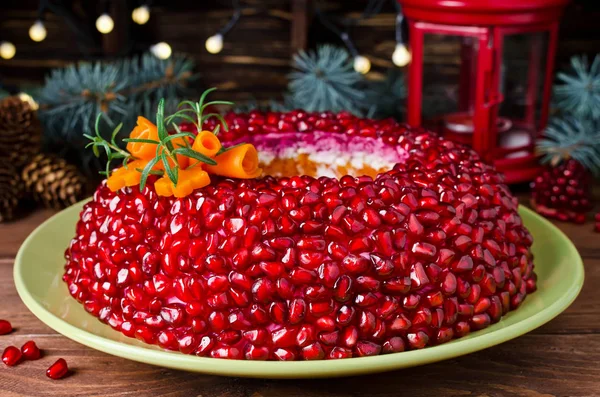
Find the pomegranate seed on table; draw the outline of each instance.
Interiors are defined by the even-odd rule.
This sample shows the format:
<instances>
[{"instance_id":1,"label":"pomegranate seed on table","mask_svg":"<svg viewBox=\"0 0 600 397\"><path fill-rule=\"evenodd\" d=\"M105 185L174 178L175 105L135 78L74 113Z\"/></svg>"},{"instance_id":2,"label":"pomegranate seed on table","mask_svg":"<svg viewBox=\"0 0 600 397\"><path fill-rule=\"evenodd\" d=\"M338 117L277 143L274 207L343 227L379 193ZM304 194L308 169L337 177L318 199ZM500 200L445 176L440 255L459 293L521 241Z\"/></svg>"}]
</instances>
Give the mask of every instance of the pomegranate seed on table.
<instances>
[{"instance_id":1,"label":"pomegranate seed on table","mask_svg":"<svg viewBox=\"0 0 600 397\"><path fill-rule=\"evenodd\" d=\"M585 222L586 216L592 207L592 174L580 163L572 158L554 167L547 167L531 182L532 192L532 207L539 213L544 216L562 221L566 221L581 224Z\"/></svg>"},{"instance_id":2,"label":"pomegranate seed on table","mask_svg":"<svg viewBox=\"0 0 600 397\"><path fill-rule=\"evenodd\" d=\"M21 347L21 351L24 357L28 360L36 360L40 358L41 356L41 352L40 350L34 341L28 341Z\"/></svg>"},{"instance_id":3,"label":"pomegranate seed on table","mask_svg":"<svg viewBox=\"0 0 600 397\"><path fill-rule=\"evenodd\" d=\"M68 374L69 370L67 363L62 357L53 364L47 369L46 373L47 377L56 380L62 378Z\"/></svg>"},{"instance_id":4,"label":"pomegranate seed on table","mask_svg":"<svg viewBox=\"0 0 600 397\"><path fill-rule=\"evenodd\" d=\"M143 191L131 187L114 194L103 183L82 211L75 237L64 255L67 261L63 278L72 296L91 314L122 333L165 348L204 357L256 360L295 360L340 359L398 352L444 343L495 323L508 311L516 309L536 287L531 250L532 238L517 212L517 202L494 169L480 160L476 153L419 129L411 130L391 120L366 120L347 114L293 112L256 112L224 115L231 129L219 137L224 141L248 140L269 156L289 142L355 145L353 153L366 147L373 153L392 153L398 164L374 177L369 176L317 177L294 175L248 180L213 178L212 184L181 199L158 197L152 187L153 175Z\"/></svg>"},{"instance_id":5,"label":"pomegranate seed on table","mask_svg":"<svg viewBox=\"0 0 600 397\"><path fill-rule=\"evenodd\" d=\"M6 320L0 320L0 335L4 335L8 334L13 331L13 330L12 326L10 322Z\"/></svg>"},{"instance_id":6,"label":"pomegranate seed on table","mask_svg":"<svg viewBox=\"0 0 600 397\"><path fill-rule=\"evenodd\" d=\"M5 365L9 366L13 366L17 364L21 359L22 358L22 354L20 350L16 347L14 346L9 346L4 349L4 351L2 355L2 360Z\"/></svg>"}]
</instances>

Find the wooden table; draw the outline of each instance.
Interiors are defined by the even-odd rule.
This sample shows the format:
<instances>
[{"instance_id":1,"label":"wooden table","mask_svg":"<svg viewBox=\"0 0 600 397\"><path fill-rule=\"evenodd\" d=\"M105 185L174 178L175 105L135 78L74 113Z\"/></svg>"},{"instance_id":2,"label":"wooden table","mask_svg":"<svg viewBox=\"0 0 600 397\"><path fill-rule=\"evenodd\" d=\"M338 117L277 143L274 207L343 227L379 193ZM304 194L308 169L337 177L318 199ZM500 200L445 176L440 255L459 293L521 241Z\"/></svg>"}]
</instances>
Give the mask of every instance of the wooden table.
<instances>
[{"instance_id":1,"label":"wooden table","mask_svg":"<svg viewBox=\"0 0 600 397\"><path fill-rule=\"evenodd\" d=\"M487 350L439 363L399 371L353 378L326 380L259 380L206 376L167 369L139 363L108 355L83 346L57 334L34 317L21 302L14 287L12 276L13 261L20 244L31 231L53 213L49 211L38 211L15 223L0 226L0 318L9 319L17 329L12 334L0 337L0 349L11 344L19 346L32 338L44 349L45 355L41 360L10 368L0 364L0 396L182 396L221 397L368 396L532 396L600 396L600 234L593 233L591 222L582 226L556 223L575 243L585 261L586 281L580 296L568 310L549 323L526 335ZM51 381L45 377L45 369L59 357L64 357L75 371L73 375L60 381Z\"/></svg>"}]
</instances>

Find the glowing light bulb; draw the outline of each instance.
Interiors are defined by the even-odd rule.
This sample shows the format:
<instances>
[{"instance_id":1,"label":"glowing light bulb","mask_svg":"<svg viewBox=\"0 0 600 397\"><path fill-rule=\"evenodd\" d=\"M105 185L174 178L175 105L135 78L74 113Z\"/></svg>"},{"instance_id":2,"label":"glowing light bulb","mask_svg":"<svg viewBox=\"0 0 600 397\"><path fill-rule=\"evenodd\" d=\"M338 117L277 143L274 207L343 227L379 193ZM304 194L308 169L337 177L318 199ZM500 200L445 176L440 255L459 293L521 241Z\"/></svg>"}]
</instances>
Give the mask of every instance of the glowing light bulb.
<instances>
[{"instance_id":1,"label":"glowing light bulb","mask_svg":"<svg viewBox=\"0 0 600 397\"><path fill-rule=\"evenodd\" d=\"M222 51L223 47L223 35L221 34L215 34L207 39L205 43L206 50L210 53L212 54L216 54Z\"/></svg>"},{"instance_id":2,"label":"glowing light bulb","mask_svg":"<svg viewBox=\"0 0 600 397\"><path fill-rule=\"evenodd\" d=\"M7 60L13 58L16 53L16 47L10 42L4 41L0 43L0 57Z\"/></svg>"},{"instance_id":3,"label":"glowing light bulb","mask_svg":"<svg viewBox=\"0 0 600 397\"><path fill-rule=\"evenodd\" d=\"M399 42L396 46L392 56L392 60L395 65L399 67L403 67L410 63L411 59L411 55L405 45Z\"/></svg>"},{"instance_id":4,"label":"glowing light bulb","mask_svg":"<svg viewBox=\"0 0 600 397\"><path fill-rule=\"evenodd\" d=\"M45 39L47 35L47 31L42 21L38 20L30 27L29 32L29 36L32 40L36 42L40 42L44 40Z\"/></svg>"},{"instance_id":5,"label":"glowing light bulb","mask_svg":"<svg viewBox=\"0 0 600 397\"><path fill-rule=\"evenodd\" d=\"M135 8L132 12L132 20L136 23L140 25L147 23L150 17L150 10L148 6L146 5L142 5L142 6Z\"/></svg>"},{"instance_id":6,"label":"glowing light bulb","mask_svg":"<svg viewBox=\"0 0 600 397\"><path fill-rule=\"evenodd\" d=\"M353 66L354 70L359 73L363 74L367 74L370 70L371 68L371 64L370 60L366 57L359 55L358 55L354 57Z\"/></svg>"},{"instance_id":7,"label":"glowing light bulb","mask_svg":"<svg viewBox=\"0 0 600 397\"><path fill-rule=\"evenodd\" d=\"M114 22L110 15L107 14L107 13L103 13L105 14L100 15L96 21L96 27L98 31L104 34L108 34L109 33L113 30L114 26Z\"/></svg>"},{"instance_id":8,"label":"glowing light bulb","mask_svg":"<svg viewBox=\"0 0 600 397\"><path fill-rule=\"evenodd\" d=\"M171 46L168 43L164 42L159 42L151 47L150 50L154 56L155 56L160 59L167 59L171 56L172 52Z\"/></svg>"}]
</instances>

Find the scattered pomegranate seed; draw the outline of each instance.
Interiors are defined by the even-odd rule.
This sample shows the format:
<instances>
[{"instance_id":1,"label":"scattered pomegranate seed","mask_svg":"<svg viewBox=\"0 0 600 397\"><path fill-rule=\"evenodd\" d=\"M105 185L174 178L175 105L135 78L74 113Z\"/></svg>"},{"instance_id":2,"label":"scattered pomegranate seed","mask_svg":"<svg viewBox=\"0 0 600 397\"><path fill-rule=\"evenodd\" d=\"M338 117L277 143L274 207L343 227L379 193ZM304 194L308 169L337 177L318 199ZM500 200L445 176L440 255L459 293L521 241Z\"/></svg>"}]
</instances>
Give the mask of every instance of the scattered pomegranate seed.
<instances>
[{"instance_id":1,"label":"scattered pomegranate seed","mask_svg":"<svg viewBox=\"0 0 600 397\"><path fill-rule=\"evenodd\" d=\"M72 296L101 321L128 336L169 349L204 357L257 360L294 360L339 359L392 353L444 343L497 322L506 312L516 309L537 286L530 247L533 240L517 212L517 202L499 174L472 151L419 129L409 129L391 120L364 120L347 113L267 112L253 111L248 114L226 114L229 131L221 131L220 138L224 143L241 140L256 144L260 151L285 145L286 140L335 142L344 138L368 148L384 143L407 158L376 178L345 176L339 179L301 175L277 178L270 176L254 180L213 179L211 184L182 199L158 197L153 188L153 175L144 190L128 188L114 194L103 183L83 209L74 238L65 253L66 264L63 278ZM216 128L216 121L209 120L203 128ZM196 127L190 124L181 130L196 132Z\"/></svg>"},{"instance_id":2,"label":"scattered pomegranate seed","mask_svg":"<svg viewBox=\"0 0 600 397\"><path fill-rule=\"evenodd\" d=\"M13 330L12 326L10 322L6 320L0 320L0 335L5 335L9 333Z\"/></svg>"},{"instance_id":3,"label":"scattered pomegranate seed","mask_svg":"<svg viewBox=\"0 0 600 397\"><path fill-rule=\"evenodd\" d=\"M585 222L586 216L592 207L591 180L591 173L580 163L572 158L554 167L547 167L534 180L531 184L532 190L532 206L537 212L546 217L580 224Z\"/></svg>"},{"instance_id":4,"label":"scattered pomegranate seed","mask_svg":"<svg viewBox=\"0 0 600 397\"><path fill-rule=\"evenodd\" d=\"M41 352L40 350L34 341L28 341L21 347L21 351L24 357L28 360L36 360L40 358L41 356Z\"/></svg>"},{"instance_id":5,"label":"scattered pomegranate seed","mask_svg":"<svg viewBox=\"0 0 600 397\"><path fill-rule=\"evenodd\" d=\"M53 364L47 369L46 373L47 377L55 380L60 379L64 377L68 374L69 370L67 363L62 357Z\"/></svg>"},{"instance_id":6,"label":"scattered pomegranate seed","mask_svg":"<svg viewBox=\"0 0 600 397\"><path fill-rule=\"evenodd\" d=\"M7 347L6 347L2 355L2 360L6 366L13 366L15 365L21 360L22 354L20 350L14 346L9 346Z\"/></svg>"}]
</instances>

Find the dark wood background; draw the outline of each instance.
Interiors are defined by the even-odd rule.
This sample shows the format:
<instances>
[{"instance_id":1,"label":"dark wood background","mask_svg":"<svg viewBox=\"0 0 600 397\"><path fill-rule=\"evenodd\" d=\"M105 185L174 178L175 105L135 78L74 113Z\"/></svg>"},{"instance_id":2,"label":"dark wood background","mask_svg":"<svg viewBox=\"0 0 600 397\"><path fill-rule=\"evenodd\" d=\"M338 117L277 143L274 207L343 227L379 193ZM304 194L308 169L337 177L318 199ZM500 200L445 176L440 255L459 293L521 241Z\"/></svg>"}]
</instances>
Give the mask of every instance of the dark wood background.
<instances>
[{"instance_id":1,"label":"dark wood background","mask_svg":"<svg viewBox=\"0 0 600 397\"><path fill-rule=\"evenodd\" d=\"M205 87L215 86L227 92L229 98L239 101L250 98L262 99L277 97L286 87L291 55L300 47L313 47L320 42L336 42L337 38L325 29L310 11L311 0L241 0L245 12L236 27L226 36L223 51L216 55L209 54L204 47L204 41L226 23L232 13L231 0L154 0L149 23L140 27L131 21L130 14L137 1L121 0L109 2L116 27L112 33L103 35L96 31L94 21L101 11L103 2L88 0L62 0L75 15L73 19L87 35L77 35L68 25L64 17L51 12L46 12L47 39L37 44L28 38L28 29L37 18L38 0L1 0L0 5L0 41L7 40L16 44L17 54L12 60L0 60L0 81L12 85L40 83L51 68L63 66L78 60L105 59L143 51L153 43L166 40L175 51L186 53L195 59L201 76L200 83ZM571 55L583 53L592 55L600 51L600 0L574 0L567 10L562 25L557 62L559 66L566 66ZM360 53L368 55L374 65L369 78L380 78L387 67L392 67L391 57L394 47L395 8L390 0L379 14L372 18L361 21L351 29L351 35ZM319 7L328 15L356 18L364 9L368 0L318 0ZM457 53L448 50L441 44L430 48L426 54L427 61L440 66L439 70L456 67L458 63Z\"/></svg>"}]
</instances>

